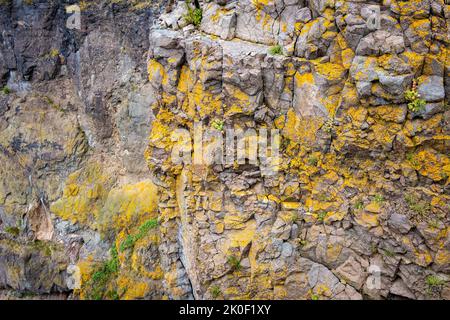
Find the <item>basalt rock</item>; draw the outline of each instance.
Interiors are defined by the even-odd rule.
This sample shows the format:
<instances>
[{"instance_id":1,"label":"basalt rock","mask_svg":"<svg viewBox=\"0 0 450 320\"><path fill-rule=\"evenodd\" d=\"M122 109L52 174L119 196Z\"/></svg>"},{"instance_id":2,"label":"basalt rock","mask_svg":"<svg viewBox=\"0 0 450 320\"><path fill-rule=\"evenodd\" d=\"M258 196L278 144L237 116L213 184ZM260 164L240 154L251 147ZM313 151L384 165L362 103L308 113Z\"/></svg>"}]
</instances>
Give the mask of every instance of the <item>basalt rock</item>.
<instances>
[{"instance_id":1,"label":"basalt rock","mask_svg":"<svg viewBox=\"0 0 450 320\"><path fill-rule=\"evenodd\" d=\"M31 294L41 298L112 299L449 299L450 272L450 143L448 34L449 8L443 1L388 1L376 6L372 1L199 1L203 20L190 16L197 12L184 1L103 1L85 1L81 11L81 30L67 28L65 7L73 1L0 1L0 137L0 298L19 298ZM411 90L423 101L411 101Z\"/></svg>"}]
</instances>

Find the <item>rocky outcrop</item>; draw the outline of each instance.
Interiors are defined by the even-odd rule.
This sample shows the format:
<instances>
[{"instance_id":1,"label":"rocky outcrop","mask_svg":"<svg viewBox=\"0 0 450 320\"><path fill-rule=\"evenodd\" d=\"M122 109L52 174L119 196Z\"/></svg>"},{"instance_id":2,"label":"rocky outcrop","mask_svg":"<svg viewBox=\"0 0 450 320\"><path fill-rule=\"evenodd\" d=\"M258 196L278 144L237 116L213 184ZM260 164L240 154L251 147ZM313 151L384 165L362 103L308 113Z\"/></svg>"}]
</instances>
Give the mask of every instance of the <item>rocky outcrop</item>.
<instances>
[{"instance_id":1,"label":"rocky outcrop","mask_svg":"<svg viewBox=\"0 0 450 320\"><path fill-rule=\"evenodd\" d=\"M150 81L158 95L154 108L157 113L150 136L147 160L150 169L161 183L160 221L163 229L180 233L178 244L182 253L183 266L173 263L165 272L185 268L192 285L194 296L199 299L214 298L325 299L398 298L421 299L442 297L433 288L433 279L438 279L441 295L448 280L448 183L448 111L445 92L448 37L442 35L448 19L448 7L441 3L433 8L415 2L391 1L382 5L344 1L208 1L203 4L203 19L198 32L181 25L174 27L162 20L162 28L154 28L150 35L149 72ZM205 130L220 131L223 136L232 128L260 131L266 128L279 129L281 134L281 154L275 176L266 175L264 162L194 163L189 161L190 155L200 151L187 147L188 159L182 163L173 163L174 131L185 128L193 141L199 122ZM425 104L422 110L413 110L404 95L414 84ZM180 1L170 17L174 21L185 4ZM218 146L204 134L203 149ZM281 54L273 54L275 46L279 46Z\"/></svg>"},{"instance_id":2,"label":"rocky outcrop","mask_svg":"<svg viewBox=\"0 0 450 320\"><path fill-rule=\"evenodd\" d=\"M200 1L201 23L186 3L157 1L87 1L81 9L82 30L65 29L65 1L21 3L13 1L0 2L0 84L7 87L0 96L0 297L19 298L32 294L44 298L127 299L450 299L450 224L449 91L448 30L450 7L442 1L324 1L320 0ZM251 140L254 132L267 139Z\"/></svg>"}]
</instances>

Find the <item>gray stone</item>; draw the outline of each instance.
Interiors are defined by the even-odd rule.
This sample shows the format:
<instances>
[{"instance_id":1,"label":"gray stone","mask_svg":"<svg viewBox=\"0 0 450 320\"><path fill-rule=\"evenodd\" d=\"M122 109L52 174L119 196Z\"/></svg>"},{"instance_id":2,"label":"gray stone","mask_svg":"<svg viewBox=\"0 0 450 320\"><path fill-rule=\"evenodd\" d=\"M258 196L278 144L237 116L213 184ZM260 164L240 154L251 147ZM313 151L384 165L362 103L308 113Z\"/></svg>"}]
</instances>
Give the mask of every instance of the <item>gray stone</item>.
<instances>
[{"instance_id":1,"label":"gray stone","mask_svg":"<svg viewBox=\"0 0 450 320\"><path fill-rule=\"evenodd\" d=\"M410 299L416 299L415 295L414 294L406 285L403 281L402 279L397 279L394 283L390 289L390 293Z\"/></svg>"},{"instance_id":2,"label":"gray stone","mask_svg":"<svg viewBox=\"0 0 450 320\"><path fill-rule=\"evenodd\" d=\"M443 100L445 96L445 93L443 77L439 76L424 76L421 80L418 86L418 91L422 99L426 100L428 102L435 102Z\"/></svg>"},{"instance_id":3,"label":"gray stone","mask_svg":"<svg viewBox=\"0 0 450 320\"><path fill-rule=\"evenodd\" d=\"M398 232L405 234L409 232L409 231L412 227L412 225L407 216L402 214L392 213L388 221L388 225L393 229Z\"/></svg>"},{"instance_id":4,"label":"gray stone","mask_svg":"<svg viewBox=\"0 0 450 320\"><path fill-rule=\"evenodd\" d=\"M351 285L357 289L361 289L366 279L365 272L361 265L355 258L351 256L341 265L336 269L336 273L338 277L344 280Z\"/></svg>"}]
</instances>

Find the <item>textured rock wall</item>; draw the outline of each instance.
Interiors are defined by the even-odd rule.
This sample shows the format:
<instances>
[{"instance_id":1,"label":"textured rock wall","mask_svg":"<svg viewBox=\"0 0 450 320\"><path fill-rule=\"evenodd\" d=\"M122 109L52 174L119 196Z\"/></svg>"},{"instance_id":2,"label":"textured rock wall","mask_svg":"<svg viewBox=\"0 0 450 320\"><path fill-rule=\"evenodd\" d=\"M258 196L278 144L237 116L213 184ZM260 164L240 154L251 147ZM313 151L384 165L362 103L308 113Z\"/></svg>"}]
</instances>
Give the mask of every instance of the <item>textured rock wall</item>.
<instances>
[{"instance_id":1,"label":"textured rock wall","mask_svg":"<svg viewBox=\"0 0 450 320\"><path fill-rule=\"evenodd\" d=\"M165 3L152 1L0 1L0 88L9 88L0 95L0 298L34 297L129 298L161 298L159 254L153 245L159 241L155 229L157 192L143 157L153 116L149 107L154 101L153 91L147 80L146 62L149 43L149 27ZM66 5L79 4L81 11L81 30L66 28L66 22L70 15L65 12ZM76 285L80 277L81 289Z\"/></svg>"},{"instance_id":2,"label":"textured rock wall","mask_svg":"<svg viewBox=\"0 0 450 320\"><path fill-rule=\"evenodd\" d=\"M164 12L165 1L82 1L82 30L67 30L64 7L76 1L0 1L0 87L9 88L0 92L0 298L160 299L254 299L450 299L450 184L449 33L450 5L442 1L390 1L284 0L200 1L203 19L197 27L189 23L185 1L172 1ZM220 134L231 128L257 131L279 129L280 160L270 164L279 171L271 176L264 161L213 165L174 164L171 154L177 144L172 135L180 127L194 136L195 123ZM413 88L421 95L416 109L404 95ZM204 140L205 148L216 145L215 135Z\"/></svg>"},{"instance_id":3,"label":"textured rock wall","mask_svg":"<svg viewBox=\"0 0 450 320\"><path fill-rule=\"evenodd\" d=\"M172 13L161 16L161 26L150 33L149 79L158 94L154 108L156 116L150 137L147 161L151 170L161 182L159 212L163 243L177 245L181 255L182 266L175 260L163 273L186 270L196 298L340 299L383 298L448 298L449 253L449 131L448 86L449 82L448 33L449 6L442 1L204 1L202 21L198 32L188 25L183 15L185 4L181 1ZM196 121L213 130L220 123L224 130L231 128L255 129L276 128L281 132L281 160L277 176L265 175L261 164L201 165L175 165L171 158L174 142L171 135L178 128L185 128L194 136ZM420 111L409 107L404 95L414 84L424 103ZM374 24L370 20L377 8L379 13ZM378 279L380 283L374 288L371 284ZM205 138L207 145L216 143Z\"/></svg>"}]
</instances>

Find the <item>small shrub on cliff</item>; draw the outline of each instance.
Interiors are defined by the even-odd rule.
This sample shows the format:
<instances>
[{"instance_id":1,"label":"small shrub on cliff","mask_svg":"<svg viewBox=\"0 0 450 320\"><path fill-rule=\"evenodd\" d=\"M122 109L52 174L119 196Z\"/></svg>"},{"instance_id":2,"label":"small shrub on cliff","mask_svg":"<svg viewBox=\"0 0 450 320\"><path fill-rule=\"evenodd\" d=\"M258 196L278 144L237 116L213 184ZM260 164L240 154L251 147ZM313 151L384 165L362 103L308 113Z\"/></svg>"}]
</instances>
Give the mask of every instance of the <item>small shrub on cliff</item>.
<instances>
[{"instance_id":1,"label":"small shrub on cliff","mask_svg":"<svg viewBox=\"0 0 450 320\"><path fill-rule=\"evenodd\" d=\"M17 237L20 233L20 229L17 227L7 227L6 226L5 231L8 233L14 236L15 237Z\"/></svg>"},{"instance_id":2,"label":"small shrub on cliff","mask_svg":"<svg viewBox=\"0 0 450 320\"><path fill-rule=\"evenodd\" d=\"M120 248L121 253L127 249L134 247L135 243L139 240L146 236L148 232L152 229L157 227L158 223L157 219L150 219L140 226L137 234L132 234L128 235L126 239L121 243Z\"/></svg>"},{"instance_id":3,"label":"small shrub on cliff","mask_svg":"<svg viewBox=\"0 0 450 320\"><path fill-rule=\"evenodd\" d=\"M224 127L224 123L223 121L218 119L214 119L211 124L211 126L215 129L219 131L222 131Z\"/></svg>"},{"instance_id":4,"label":"small shrub on cliff","mask_svg":"<svg viewBox=\"0 0 450 320\"><path fill-rule=\"evenodd\" d=\"M358 200L355 204L355 206L354 206L356 210L362 210L364 207L364 202L362 200Z\"/></svg>"},{"instance_id":5,"label":"small shrub on cliff","mask_svg":"<svg viewBox=\"0 0 450 320\"><path fill-rule=\"evenodd\" d=\"M430 204L425 201L421 200L419 200L416 196L412 195L407 195L406 197L405 195L405 200L409 208L416 213L422 216L424 216L428 214L431 209L431 208Z\"/></svg>"},{"instance_id":6,"label":"small shrub on cliff","mask_svg":"<svg viewBox=\"0 0 450 320\"><path fill-rule=\"evenodd\" d=\"M220 296L221 295L221 291L219 287L218 286L215 286L211 287L210 291L213 298L216 298Z\"/></svg>"},{"instance_id":7,"label":"small shrub on cliff","mask_svg":"<svg viewBox=\"0 0 450 320\"><path fill-rule=\"evenodd\" d=\"M408 105L408 109L413 112L418 112L422 111L425 107L426 103L426 101L422 99L420 99L420 95L417 90L417 83L414 79L413 84L411 89L406 91L405 94L405 99L409 102Z\"/></svg>"},{"instance_id":8,"label":"small shrub on cliff","mask_svg":"<svg viewBox=\"0 0 450 320\"><path fill-rule=\"evenodd\" d=\"M307 161L309 162L307 163L311 166L317 166L319 160L318 158L314 156L310 156Z\"/></svg>"},{"instance_id":9,"label":"small shrub on cliff","mask_svg":"<svg viewBox=\"0 0 450 320\"><path fill-rule=\"evenodd\" d=\"M379 194L378 194L374 196L374 200L376 203L380 203L384 202L385 199L384 199L383 195Z\"/></svg>"},{"instance_id":10,"label":"small shrub on cliff","mask_svg":"<svg viewBox=\"0 0 450 320\"><path fill-rule=\"evenodd\" d=\"M11 93L11 89L10 89L6 86L2 88L1 91L2 94L7 95Z\"/></svg>"},{"instance_id":11,"label":"small shrub on cliff","mask_svg":"<svg viewBox=\"0 0 450 320\"><path fill-rule=\"evenodd\" d=\"M228 257L228 262L234 270L239 271L241 268L240 260L236 257L232 255Z\"/></svg>"},{"instance_id":12,"label":"small shrub on cliff","mask_svg":"<svg viewBox=\"0 0 450 320\"><path fill-rule=\"evenodd\" d=\"M328 119L324 122L323 127L322 126L324 132L331 134L333 132L334 126L334 120L330 118L331 119Z\"/></svg>"},{"instance_id":13,"label":"small shrub on cliff","mask_svg":"<svg viewBox=\"0 0 450 320\"><path fill-rule=\"evenodd\" d=\"M196 27L200 26L202 19L202 15L203 13L201 8L192 8L190 0L186 0L186 4L187 12L184 16L184 20L185 19L187 23L192 24Z\"/></svg>"},{"instance_id":14,"label":"small shrub on cliff","mask_svg":"<svg viewBox=\"0 0 450 320\"><path fill-rule=\"evenodd\" d=\"M275 55L281 55L283 54L283 50L281 46L279 45L274 46L270 47L268 51L270 53L268 54Z\"/></svg>"},{"instance_id":15,"label":"small shrub on cliff","mask_svg":"<svg viewBox=\"0 0 450 320\"><path fill-rule=\"evenodd\" d=\"M327 212L323 211L320 211L317 215L317 219L319 222L323 222L327 215Z\"/></svg>"},{"instance_id":16,"label":"small shrub on cliff","mask_svg":"<svg viewBox=\"0 0 450 320\"><path fill-rule=\"evenodd\" d=\"M119 262L117 249L114 245L110 250L111 255L111 259L101 264L91 276L88 286L89 293L88 294L88 298L94 300L101 300L106 296L112 299L118 299L112 295L107 293L106 290L111 279L119 270Z\"/></svg>"},{"instance_id":17,"label":"small shrub on cliff","mask_svg":"<svg viewBox=\"0 0 450 320\"><path fill-rule=\"evenodd\" d=\"M446 281L435 275L428 275L426 279L426 283L428 287L428 292L429 294L438 293L440 292L443 286L446 282Z\"/></svg>"}]
</instances>

